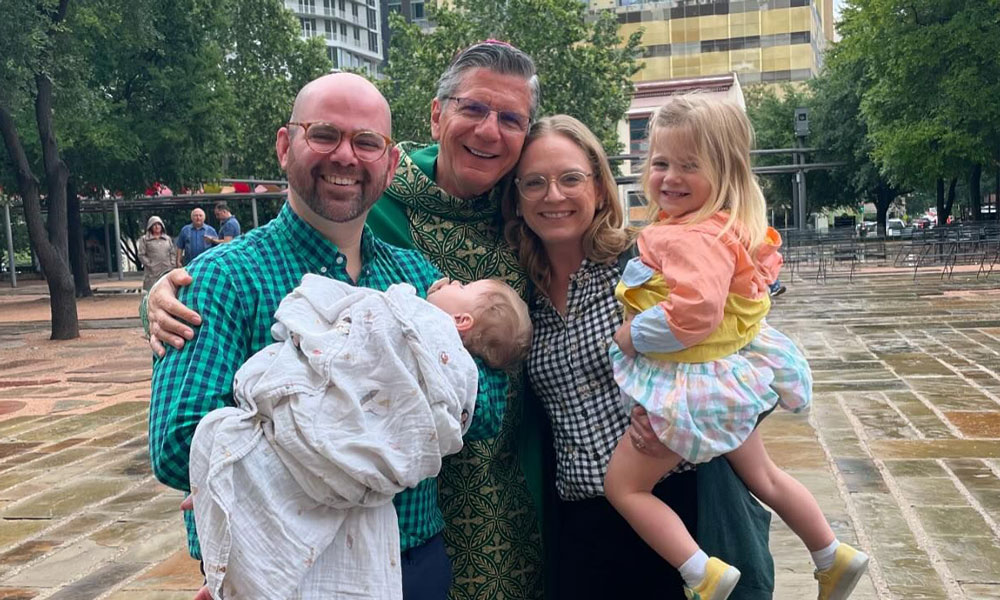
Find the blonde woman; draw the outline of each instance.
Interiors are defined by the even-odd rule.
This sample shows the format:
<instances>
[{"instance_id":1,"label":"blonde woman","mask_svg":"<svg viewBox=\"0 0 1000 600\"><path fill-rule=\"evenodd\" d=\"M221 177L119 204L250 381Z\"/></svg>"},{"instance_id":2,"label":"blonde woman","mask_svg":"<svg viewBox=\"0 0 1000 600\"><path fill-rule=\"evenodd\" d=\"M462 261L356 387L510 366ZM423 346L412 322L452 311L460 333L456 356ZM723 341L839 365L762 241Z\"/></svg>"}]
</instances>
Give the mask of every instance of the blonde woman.
<instances>
[{"instance_id":1,"label":"blonde woman","mask_svg":"<svg viewBox=\"0 0 1000 600\"><path fill-rule=\"evenodd\" d=\"M639 411L633 427L622 405L607 353L612 336L623 320L613 291L633 242L622 228L623 213L613 176L599 141L582 123L567 115L541 118L531 129L515 173L515 186L502 202L507 236L535 287L530 304L535 335L527 364L531 387L547 411L554 439L557 528L554 543L554 582L559 598L578 600L634 597L685 598L678 572L651 550L604 497L604 480L607 463L620 437L627 433L640 450L656 457L666 453ZM740 567L754 570L755 576L740 583L745 600L771 598L771 563L767 548L767 516L721 458L695 471L685 464L653 488L655 497L671 506L705 547L740 556Z\"/></svg>"}]
</instances>

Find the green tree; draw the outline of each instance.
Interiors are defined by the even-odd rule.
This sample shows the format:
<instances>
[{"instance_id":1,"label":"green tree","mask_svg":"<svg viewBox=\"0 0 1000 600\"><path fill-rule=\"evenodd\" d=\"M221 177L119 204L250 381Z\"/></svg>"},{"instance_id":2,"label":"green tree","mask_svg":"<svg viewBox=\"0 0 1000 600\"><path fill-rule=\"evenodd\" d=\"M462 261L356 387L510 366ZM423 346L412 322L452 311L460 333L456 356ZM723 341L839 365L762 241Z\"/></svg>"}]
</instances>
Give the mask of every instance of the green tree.
<instances>
[{"instance_id":1,"label":"green tree","mask_svg":"<svg viewBox=\"0 0 1000 600\"><path fill-rule=\"evenodd\" d=\"M136 193L152 181L193 182L218 172L228 103L226 80L218 68L223 58L223 48L213 40L221 25L220 0L179 0L170 4L146 0L12 0L4 4L11 9L0 26L0 111L0 122L10 167L23 203L31 242L48 281L52 310L52 338L67 339L79 335L74 294L77 287L70 269L70 257L83 258L79 247L70 252L69 222L79 232L78 208L72 210L77 191Z\"/></svg>"},{"instance_id":2,"label":"green tree","mask_svg":"<svg viewBox=\"0 0 1000 600\"><path fill-rule=\"evenodd\" d=\"M287 119L296 93L305 83L331 70L332 64L327 56L325 43L319 37L304 41L299 36L301 31L298 21L280 0L226 0L226 47L225 72L233 94L233 115L239 115L226 140L227 163L224 174L228 176L262 178L278 178L281 174L274 152L275 132Z\"/></svg>"},{"instance_id":3,"label":"green tree","mask_svg":"<svg viewBox=\"0 0 1000 600\"><path fill-rule=\"evenodd\" d=\"M946 219L951 207L944 194L944 181L977 174L970 189L978 189L978 166L996 161L1000 150L1000 103L995 101L1000 93L1000 54L996 50L996 41L1000 36L1000 3L995 0L851 0L843 12L841 45L865 62L865 78L870 84L862 95L861 110L866 119L876 162L896 183L924 189L936 183L940 223Z\"/></svg>"},{"instance_id":4,"label":"green tree","mask_svg":"<svg viewBox=\"0 0 1000 600\"><path fill-rule=\"evenodd\" d=\"M638 61L641 34L637 32L624 41L618 36L616 16L609 10L586 16L586 4L575 0L509 0L500 4L489 0L457 0L451 8L441 6L428 12L435 26L431 32L423 34L417 26L405 23L398 15L390 15L391 40L386 80L379 84L392 105L394 138L418 141L430 141L429 114L437 80L456 52L476 42L491 38L504 40L525 51L535 60L542 89L540 114L567 113L587 124L609 152L616 153L622 148L617 138L617 127L629 105L633 86L631 78L641 66Z\"/></svg>"},{"instance_id":5,"label":"green tree","mask_svg":"<svg viewBox=\"0 0 1000 600\"><path fill-rule=\"evenodd\" d=\"M835 169L828 174L827 194L838 204L844 206L856 206L862 202L871 201L876 207L878 230L884 234L888 208L902 192L873 160L874 145L869 135L866 118L861 113L861 98L869 84L865 72L865 64L861 57L851 53L848 46L836 46L826 56L826 64L821 76L810 81L812 93L810 121L815 133L811 143L820 149L818 159L825 162L846 162L845 166Z\"/></svg>"},{"instance_id":6,"label":"green tree","mask_svg":"<svg viewBox=\"0 0 1000 600\"><path fill-rule=\"evenodd\" d=\"M66 190L68 170L60 155L53 119L54 84L52 74L57 64L59 38L64 36L69 0L33 2L25 0L13 0L5 4L5 17L0 25L0 56L6 57L0 64L0 129L24 208L30 238L46 276L51 299L52 339L71 339L79 336L74 283L69 264L66 216ZM34 128L40 145L46 192L48 218L42 218L42 184L26 151L15 115L34 108Z\"/></svg>"}]
</instances>

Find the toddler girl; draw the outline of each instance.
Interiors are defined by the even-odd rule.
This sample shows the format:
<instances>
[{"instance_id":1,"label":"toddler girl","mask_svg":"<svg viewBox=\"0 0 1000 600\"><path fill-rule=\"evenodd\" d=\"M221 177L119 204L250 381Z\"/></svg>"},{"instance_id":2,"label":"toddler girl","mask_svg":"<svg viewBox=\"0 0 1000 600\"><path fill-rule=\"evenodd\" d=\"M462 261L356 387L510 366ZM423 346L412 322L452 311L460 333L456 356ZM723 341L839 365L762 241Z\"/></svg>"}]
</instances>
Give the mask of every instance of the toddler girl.
<instances>
[{"instance_id":1,"label":"toddler girl","mask_svg":"<svg viewBox=\"0 0 1000 600\"><path fill-rule=\"evenodd\" d=\"M755 428L758 421L778 404L796 412L810 404L812 383L808 362L791 340L763 322L770 306L768 282L776 281L781 264L778 232L766 231L765 201L749 164L753 130L744 112L736 105L693 95L674 99L656 111L650 122L650 148L643 174L643 187L651 205L659 208L658 220L643 231L638 238L639 255L627 264L616 292L627 313L610 351L617 382L627 402L637 402L647 410L653 429L668 450L662 458L640 453L624 435L611 458L605 482L606 497L653 549L680 571L688 598L704 600L726 599L739 581L740 571L716 558L709 558L698 546L676 514L649 492L655 484L681 462L701 463L723 454L753 494L774 509L813 553L821 600L846 599L867 567L868 556L837 540L810 491L772 463Z\"/></svg>"}]
</instances>

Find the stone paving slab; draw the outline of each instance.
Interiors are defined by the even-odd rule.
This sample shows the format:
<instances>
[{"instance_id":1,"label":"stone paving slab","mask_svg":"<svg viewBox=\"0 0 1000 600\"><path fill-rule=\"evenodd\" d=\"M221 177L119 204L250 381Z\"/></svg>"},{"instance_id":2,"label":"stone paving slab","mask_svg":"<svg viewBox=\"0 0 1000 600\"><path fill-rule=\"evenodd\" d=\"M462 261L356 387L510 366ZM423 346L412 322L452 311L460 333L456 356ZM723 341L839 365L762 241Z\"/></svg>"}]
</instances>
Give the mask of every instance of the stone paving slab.
<instances>
[{"instance_id":1,"label":"stone paving slab","mask_svg":"<svg viewBox=\"0 0 1000 600\"><path fill-rule=\"evenodd\" d=\"M873 554L873 564L852 599L1000 599L1000 331L998 283L958 274L949 282L937 278L862 274L852 284L834 274L825 285L800 280L786 281L790 291L776 301L769 320L803 345L814 369L816 401L808 414L774 413L760 428L773 459L814 492L838 537ZM87 304L80 340L50 342L45 322L19 322L6 300L37 307L39 300L23 289L11 297L0 289L0 600L191 600L202 579L196 562L186 556L184 530L177 507L182 495L159 484L149 472L146 435L150 372L147 349L127 309L138 298L115 294ZM815 598L815 584L808 552L780 519L773 519L771 546L776 561L776 600Z\"/></svg>"}]
</instances>

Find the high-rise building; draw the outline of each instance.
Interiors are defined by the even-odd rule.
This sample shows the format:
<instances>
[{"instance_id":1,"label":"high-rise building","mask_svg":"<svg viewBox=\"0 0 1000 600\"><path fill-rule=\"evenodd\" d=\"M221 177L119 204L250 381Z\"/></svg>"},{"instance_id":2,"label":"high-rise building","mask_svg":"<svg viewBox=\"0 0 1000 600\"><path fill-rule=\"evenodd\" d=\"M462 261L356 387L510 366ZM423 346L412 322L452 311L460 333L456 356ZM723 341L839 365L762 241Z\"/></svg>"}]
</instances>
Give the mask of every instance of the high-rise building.
<instances>
[{"instance_id":1,"label":"high-rise building","mask_svg":"<svg viewBox=\"0 0 1000 600\"><path fill-rule=\"evenodd\" d=\"M285 6L296 14L300 22L303 38L322 37L326 43L328 55L336 68L362 69L371 74L377 74L383 58L382 49L380 8L377 0L284 0Z\"/></svg>"},{"instance_id":2,"label":"high-rise building","mask_svg":"<svg viewBox=\"0 0 1000 600\"><path fill-rule=\"evenodd\" d=\"M388 15L393 12L400 14L409 23L414 23L426 30L432 26L427 19L425 8L425 0L379 0L382 13L382 29L383 59L388 62L388 52L391 38L391 34L388 22Z\"/></svg>"},{"instance_id":3,"label":"high-rise building","mask_svg":"<svg viewBox=\"0 0 1000 600\"><path fill-rule=\"evenodd\" d=\"M636 75L636 81L653 81L737 73L741 84L802 81L817 75L822 65L822 52L833 39L833 0L589 0L590 11L615 10L620 24L619 32L624 38L642 27L645 68Z\"/></svg>"}]
</instances>

